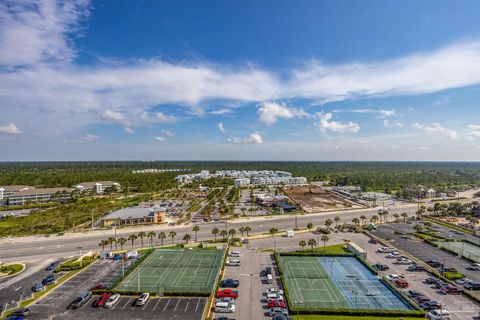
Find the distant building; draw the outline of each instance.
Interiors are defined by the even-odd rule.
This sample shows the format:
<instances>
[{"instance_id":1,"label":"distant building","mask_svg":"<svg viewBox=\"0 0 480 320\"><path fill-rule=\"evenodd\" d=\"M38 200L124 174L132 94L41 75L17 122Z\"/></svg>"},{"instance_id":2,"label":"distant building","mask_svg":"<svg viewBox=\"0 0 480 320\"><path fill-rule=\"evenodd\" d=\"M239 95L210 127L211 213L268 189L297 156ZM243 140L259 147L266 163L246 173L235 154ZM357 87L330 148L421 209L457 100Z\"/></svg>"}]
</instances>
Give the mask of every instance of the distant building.
<instances>
[{"instance_id":1,"label":"distant building","mask_svg":"<svg viewBox=\"0 0 480 320\"><path fill-rule=\"evenodd\" d=\"M428 198L432 198L436 197L436 190L432 188L431 188L427 190L426 193L426 197Z\"/></svg>"},{"instance_id":2,"label":"distant building","mask_svg":"<svg viewBox=\"0 0 480 320\"><path fill-rule=\"evenodd\" d=\"M23 189L10 193L6 198L4 195L4 200L8 201L8 205L18 205L35 204L53 202L62 202L66 201L71 198L71 192L75 189L67 188L34 188L32 189Z\"/></svg>"},{"instance_id":3,"label":"distant building","mask_svg":"<svg viewBox=\"0 0 480 320\"><path fill-rule=\"evenodd\" d=\"M238 178L233 180L234 184L234 186L241 187L250 185L250 179L248 178Z\"/></svg>"},{"instance_id":4,"label":"distant building","mask_svg":"<svg viewBox=\"0 0 480 320\"><path fill-rule=\"evenodd\" d=\"M284 212L290 212L294 211L298 209L298 206L295 204L290 204L283 202L276 202L272 204L272 207Z\"/></svg>"},{"instance_id":5,"label":"distant building","mask_svg":"<svg viewBox=\"0 0 480 320\"><path fill-rule=\"evenodd\" d=\"M84 191L89 190L94 190L97 194L101 194L104 193L107 188L112 188L115 190L119 190L120 188L120 184L116 182L110 181L101 181L97 182L83 182L73 186L76 190Z\"/></svg>"},{"instance_id":6,"label":"distant building","mask_svg":"<svg viewBox=\"0 0 480 320\"><path fill-rule=\"evenodd\" d=\"M21 185L15 186L16 185L12 186L1 186L0 189L0 201L9 198L13 193L18 192L24 190L35 189L35 187L25 186Z\"/></svg>"},{"instance_id":7,"label":"distant building","mask_svg":"<svg viewBox=\"0 0 480 320\"><path fill-rule=\"evenodd\" d=\"M126 208L110 213L102 218L103 226L111 226L113 225L118 226L131 225L154 224L161 224L165 223L165 217L166 209L162 207L156 207L154 208Z\"/></svg>"}]
</instances>

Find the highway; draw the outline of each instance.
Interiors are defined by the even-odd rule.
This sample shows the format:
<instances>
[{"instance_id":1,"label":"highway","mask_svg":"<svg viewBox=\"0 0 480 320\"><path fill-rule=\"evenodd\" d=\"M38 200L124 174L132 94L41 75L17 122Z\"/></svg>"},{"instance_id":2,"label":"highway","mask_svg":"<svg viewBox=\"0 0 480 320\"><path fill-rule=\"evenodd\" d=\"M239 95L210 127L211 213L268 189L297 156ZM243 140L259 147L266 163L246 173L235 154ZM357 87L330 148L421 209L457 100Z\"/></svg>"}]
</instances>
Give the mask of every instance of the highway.
<instances>
[{"instance_id":1,"label":"highway","mask_svg":"<svg viewBox=\"0 0 480 320\"><path fill-rule=\"evenodd\" d=\"M94 231L82 233L75 233L58 236L52 235L48 237L39 236L35 237L3 239L0 243L0 260L5 262L18 261L29 261L41 258L60 258L70 256L91 250L99 250L99 241L115 236L115 230L107 231ZM241 235L238 230L241 226L250 226L252 230L249 235L265 233L274 226L281 231L294 228L296 216L291 215L276 216L242 219L228 221L205 223L199 224L198 240L205 240L214 238L211 232L213 228L224 229L237 229L237 235ZM297 215L297 224L299 228L305 228L308 223L313 223L314 227L323 226L326 219L333 219L338 215L342 222L350 223L353 218L365 215L368 219L378 212L379 208L371 208L313 214ZM194 240L194 232L192 232L192 225L171 227L165 226L145 226L126 229L117 229L116 237L127 237L131 234L137 234L141 231L149 231L153 230L157 232L164 231L167 235L165 244L171 243L168 233L173 230L177 233L173 243L182 243L183 235L189 232ZM417 204L402 204L389 207L390 216L404 212L413 215L417 208ZM144 240L144 247L149 246L150 240L147 236ZM135 243L136 248L142 246L138 238ZM123 248L132 248L129 240ZM155 245L159 245L161 240L155 239Z\"/></svg>"}]
</instances>

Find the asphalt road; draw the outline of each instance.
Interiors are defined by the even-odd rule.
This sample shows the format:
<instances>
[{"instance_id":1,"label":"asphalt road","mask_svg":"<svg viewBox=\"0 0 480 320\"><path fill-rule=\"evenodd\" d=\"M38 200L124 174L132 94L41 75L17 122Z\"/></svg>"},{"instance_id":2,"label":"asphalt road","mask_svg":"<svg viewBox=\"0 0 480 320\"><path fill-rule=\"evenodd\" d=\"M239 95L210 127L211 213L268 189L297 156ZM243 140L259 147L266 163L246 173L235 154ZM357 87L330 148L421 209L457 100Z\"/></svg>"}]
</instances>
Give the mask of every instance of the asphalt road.
<instances>
[{"instance_id":1,"label":"asphalt road","mask_svg":"<svg viewBox=\"0 0 480 320\"><path fill-rule=\"evenodd\" d=\"M453 267L463 274L469 279L476 281L480 281L480 271L473 271L466 269L471 263L465 260L460 258L456 255L450 253L428 244L419 240L411 240L405 239L400 235L395 235L394 230L406 232L408 230L404 224L389 224L380 226L372 233L381 238L394 240L392 244L396 247L409 253L418 259L423 261L434 260L444 262L446 267ZM407 225L411 228L412 225ZM413 230L408 231L412 232Z\"/></svg>"},{"instance_id":2,"label":"asphalt road","mask_svg":"<svg viewBox=\"0 0 480 320\"><path fill-rule=\"evenodd\" d=\"M99 241L114 236L114 230L107 232L100 232L96 231L70 235L29 238L29 240L12 238L1 240L0 249L2 260L6 261L19 260L24 261L41 257L66 257L88 250L99 250ZM200 224L200 230L198 234L198 240L204 240L213 238L211 232L212 228L225 229L235 228L239 236L238 228L249 225L252 229L251 234L268 232L270 228L274 227L280 230L291 229L295 227L295 215L284 215L267 218L253 218L234 221L215 222ZM329 213L298 215L297 222L298 227L305 227L310 221L315 226L324 225L325 219L332 219L337 216L348 223L354 218L364 215L369 218L378 212L378 208L372 209L361 209L346 211L337 211ZM190 233L193 239L192 225L171 227L166 226L142 227L126 230L117 230L117 237L128 237L129 234L152 230L168 233L172 230L176 231L175 243L181 243L184 233ZM411 215L416 211L416 205L410 204L390 208L390 214L407 212ZM149 238L144 238L144 245L149 246ZM140 247L140 238L135 243L136 248ZM171 238L166 238L164 244L171 243ZM127 242L126 248L130 248L130 242ZM157 238L155 244L160 244Z\"/></svg>"}]
</instances>

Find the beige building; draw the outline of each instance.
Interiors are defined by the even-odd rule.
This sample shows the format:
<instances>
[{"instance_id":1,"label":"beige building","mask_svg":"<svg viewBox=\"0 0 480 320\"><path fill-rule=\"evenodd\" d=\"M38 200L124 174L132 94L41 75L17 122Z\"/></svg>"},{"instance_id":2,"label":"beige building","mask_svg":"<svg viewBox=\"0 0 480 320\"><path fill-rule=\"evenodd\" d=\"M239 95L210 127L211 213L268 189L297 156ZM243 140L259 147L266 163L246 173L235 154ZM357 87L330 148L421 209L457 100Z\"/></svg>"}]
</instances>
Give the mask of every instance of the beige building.
<instances>
[{"instance_id":1,"label":"beige building","mask_svg":"<svg viewBox=\"0 0 480 320\"><path fill-rule=\"evenodd\" d=\"M165 223L165 219L166 213L165 208L159 207L153 208L126 208L110 213L102 218L103 226L118 226L131 225L154 224L161 224Z\"/></svg>"},{"instance_id":2,"label":"beige building","mask_svg":"<svg viewBox=\"0 0 480 320\"><path fill-rule=\"evenodd\" d=\"M25 187L27 188L22 188L17 191L10 192L7 194L3 190L3 199L0 200L8 201L8 205L12 206L15 205L22 205L44 203L55 201L59 202L67 200L71 198L71 192L74 190L70 188L33 188ZM5 187L1 188L5 190Z\"/></svg>"},{"instance_id":3,"label":"beige building","mask_svg":"<svg viewBox=\"0 0 480 320\"><path fill-rule=\"evenodd\" d=\"M93 190L98 194L104 193L107 188L112 188L116 190L120 190L120 184L116 182L110 181L99 181L97 182L82 182L72 187L76 189L77 190L84 191L89 190Z\"/></svg>"}]
</instances>

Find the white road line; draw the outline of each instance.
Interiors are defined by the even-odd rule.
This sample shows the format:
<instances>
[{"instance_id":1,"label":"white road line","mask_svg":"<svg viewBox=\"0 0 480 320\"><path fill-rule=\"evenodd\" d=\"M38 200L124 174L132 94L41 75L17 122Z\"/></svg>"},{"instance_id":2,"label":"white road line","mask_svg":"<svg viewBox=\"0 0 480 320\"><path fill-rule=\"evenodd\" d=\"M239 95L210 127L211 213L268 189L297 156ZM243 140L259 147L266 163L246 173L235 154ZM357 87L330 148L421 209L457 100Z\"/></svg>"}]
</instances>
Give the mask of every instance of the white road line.
<instances>
[{"instance_id":1,"label":"white road line","mask_svg":"<svg viewBox=\"0 0 480 320\"><path fill-rule=\"evenodd\" d=\"M188 308L189 303L191 298L189 298L186 305L184 312L186 312Z\"/></svg>"},{"instance_id":2,"label":"white road line","mask_svg":"<svg viewBox=\"0 0 480 320\"><path fill-rule=\"evenodd\" d=\"M180 303L181 299L179 298L177 303L173 311L175 312L177 308L179 303Z\"/></svg>"},{"instance_id":3,"label":"white road line","mask_svg":"<svg viewBox=\"0 0 480 320\"><path fill-rule=\"evenodd\" d=\"M163 307L163 311L167 310L167 307L170 302L170 300L171 300L173 299L168 299L167 304L166 304L164 309Z\"/></svg>"},{"instance_id":4,"label":"white road line","mask_svg":"<svg viewBox=\"0 0 480 320\"><path fill-rule=\"evenodd\" d=\"M153 309L154 312L156 308L162 299L158 298L160 299L156 299L158 300Z\"/></svg>"},{"instance_id":5,"label":"white road line","mask_svg":"<svg viewBox=\"0 0 480 320\"><path fill-rule=\"evenodd\" d=\"M198 299L197 304L195 310L195 312L197 312L200 302L201 299Z\"/></svg>"},{"instance_id":6,"label":"white road line","mask_svg":"<svg viewBox=\"0 0 480 320\"><path fill-rule=\"evenodd\" d=\"M131 300L131 299L130 297L122 308L121 310L125 310L123 309L128 305Z\"/></svg>"},{"instance_id":7,"label":"white road line","mask_svg":"<svg viewBox=\"0 0 480 320\"><path fill-rule=\"evenodd\" d=\"M147 306L151 300L150 298L149 301L148 299L145 305L142 309L143 310L145 310Z\"/></svg>"}]
</instances>

